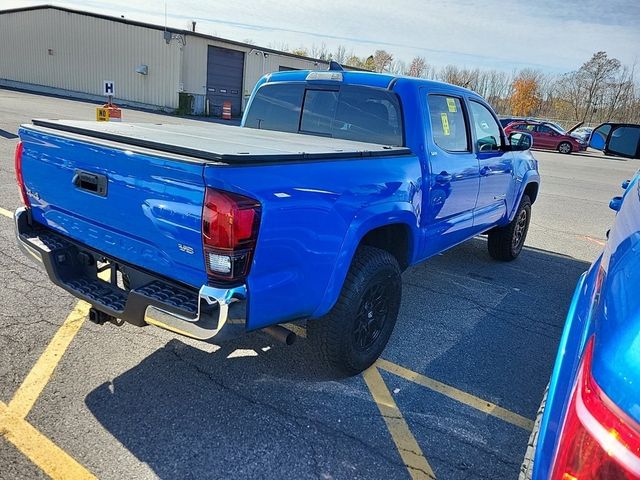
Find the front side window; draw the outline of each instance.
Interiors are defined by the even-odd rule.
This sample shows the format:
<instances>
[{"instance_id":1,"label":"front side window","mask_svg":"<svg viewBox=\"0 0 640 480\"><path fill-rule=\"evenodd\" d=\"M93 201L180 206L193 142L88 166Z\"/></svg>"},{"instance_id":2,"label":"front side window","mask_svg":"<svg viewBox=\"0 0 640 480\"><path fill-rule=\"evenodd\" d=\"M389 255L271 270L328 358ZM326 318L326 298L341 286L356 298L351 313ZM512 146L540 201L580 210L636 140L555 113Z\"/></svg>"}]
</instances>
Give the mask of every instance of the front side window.
<instances>
[{"instance_id":1,"label":"front side window","mask_svg":"<svg viewBox=\"0 0 640 480\"><path fill-rule=\"evenodd\" d=\"M460 99L456 97L441 95L429 94L428 99L429 111L433 141L441 148L447 151L454 152L469 152L469 147L465 117Z\"/></svg>"},{"instance_id":2,"label":"front side window","mask_svg":"<svg viewBox=\"0 0 640 480\"><path fill-rule=\"evenodd\" d=\"M476 142L476 149L480 152L493 151L500 150L502 146L502 142L500 128L492 113L483 105L474 101L470 101L470 107L473 127L475 132Z\"/></svg>"}]
</instances>

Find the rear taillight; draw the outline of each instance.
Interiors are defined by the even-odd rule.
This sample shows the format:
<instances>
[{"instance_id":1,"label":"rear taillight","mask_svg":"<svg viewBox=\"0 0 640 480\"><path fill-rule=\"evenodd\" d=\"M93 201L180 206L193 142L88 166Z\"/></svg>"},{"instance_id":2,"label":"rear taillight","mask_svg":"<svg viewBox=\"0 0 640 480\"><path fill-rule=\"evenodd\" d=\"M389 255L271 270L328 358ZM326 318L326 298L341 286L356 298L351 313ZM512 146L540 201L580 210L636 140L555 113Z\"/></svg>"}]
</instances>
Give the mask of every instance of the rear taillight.
<instances>
[{"instance_id":1,"label":"rear taillight","mask_svg":"<svg viewBox=\"0 0 640 480\"><path fill-rule=\"evenodd\" d=\"M18 142L15 152L15 170L17 182L20 192L23 204L27 207L30 207L30 203L27 194L23 176L22 167L22 162L23 146L22 142Z\"/></svg>"},{"instance_id":2,"label":"rear taillight","mask_svg":"<svg viewBox=\"0 0 640 480\"><path fill-rule=\"evenodd\" d=\"M561 433L558 449L554 460L552 480L578 480L603 479L611 480L640 478L640 427L636 422L623 412L608 398L595 381L592 375L591 368L594 340L592 336L586 347Z\"/></svg>"},{"instance_id":3,"label":"rear taillight","mask_svg":"<svg viewBox=\"0 0 640 480\"><path fill-rule=\"evenodd\" d=\"M259 201L238 194L207 188L204 202L202 222L202 230L205 261L208 275L212 281L237 282L243 280L249 272L257 239L261 210Z\"/></svg>"}]
</instances>

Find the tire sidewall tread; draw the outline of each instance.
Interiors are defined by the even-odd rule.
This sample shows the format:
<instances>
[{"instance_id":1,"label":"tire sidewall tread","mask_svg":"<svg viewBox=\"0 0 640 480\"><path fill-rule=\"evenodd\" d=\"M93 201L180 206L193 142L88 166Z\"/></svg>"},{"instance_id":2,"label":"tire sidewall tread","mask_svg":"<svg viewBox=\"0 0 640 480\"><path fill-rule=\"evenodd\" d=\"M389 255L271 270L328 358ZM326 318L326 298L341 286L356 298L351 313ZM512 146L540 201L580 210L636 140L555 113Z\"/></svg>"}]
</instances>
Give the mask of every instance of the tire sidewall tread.
<instances>
[{"instance_id":1,"label":"tire sidewall tread","mask_svg":"<svg viewBox=\"0 0 640 480\"><path fill-rule=\"evenodd\" d=\"M531 201L528 195L524 194L521 200L516 213L512 221L506 226L492 229L488 234L488 246L489 254L495 259L503 261L511 261L518 257L524 246L531 218ZM523 208L527 210L527 223L525 228L524 237L520 249L516 252L513 251L513 237L518 219Z\"/></svg>"},{"instance_id":2,"label":"tire sidewall tread","mask_svg":"<svg viewBox=\"0 0 640 480\"><path fill-rule=\"evenodd\" d=\"M320 319L308 321L307 328L309 342L320 362L333 371L348 375L354 375L364 370L374 363L384 349L390 337L397 319L400 303L402 288L401 272L397 260L388 252L371 246L362 246L357 251L348 272L338 300L330 312ZM364 293L378 279L385 276L389 278L391 293L388 306L389 310L382 330L372 346L365 353L355 350L352 343L352 333L356 315Z\"/></svg>"}]
</instances>

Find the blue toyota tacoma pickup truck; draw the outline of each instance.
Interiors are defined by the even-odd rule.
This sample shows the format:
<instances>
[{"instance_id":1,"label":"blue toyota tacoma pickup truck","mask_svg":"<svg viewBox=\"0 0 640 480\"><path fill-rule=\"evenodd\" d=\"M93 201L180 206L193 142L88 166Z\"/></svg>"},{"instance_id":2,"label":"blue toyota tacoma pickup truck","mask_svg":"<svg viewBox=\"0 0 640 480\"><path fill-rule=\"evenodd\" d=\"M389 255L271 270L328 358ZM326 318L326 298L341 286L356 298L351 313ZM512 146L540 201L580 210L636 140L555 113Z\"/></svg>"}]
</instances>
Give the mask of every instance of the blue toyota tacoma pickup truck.
<instances>
[{"instance_id":1,"label":"blue toyota tacoma pickup truck","mask_svg":"<svg viewBox=\"0 0 640 480\"><path fill-rule=\"evenodd\" d=\"M469 90L431 81L380 74L336 70L284 72L267 75L256 85L240 127L211 124L191 126L36 120L20 128L16 159L17 177L24 204L15 214L17 237L23 252L42 263L53 283L91 304L90 320L158 326L209 342L242 332L261 330L288 341L292 337L281 323L306 319L309 342L327 366L351 375L369 367L382 352L396 323L402 291L401 271L478 234L487 233L489 254L500 260L514 260L522 250L539 184L538 164L529 151L532 137L520 132L506 138L494 112L482 98Z\"/></svg>"}]
</instances>

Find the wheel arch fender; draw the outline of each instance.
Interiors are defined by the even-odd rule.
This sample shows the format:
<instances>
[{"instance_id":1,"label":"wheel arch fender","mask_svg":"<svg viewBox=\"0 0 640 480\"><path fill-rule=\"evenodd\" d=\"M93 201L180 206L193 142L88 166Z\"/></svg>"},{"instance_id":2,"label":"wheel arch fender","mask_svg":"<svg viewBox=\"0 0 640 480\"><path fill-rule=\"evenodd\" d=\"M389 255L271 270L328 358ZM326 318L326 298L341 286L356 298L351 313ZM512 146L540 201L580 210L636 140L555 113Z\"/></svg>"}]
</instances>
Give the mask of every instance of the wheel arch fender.
<instances>
[{"instance_id":1,"label":"wheel arch fender","mask_svg":"<svg viewBox=\"0 0 640 480\"><path fill-rule=\"evenodd\" d=\"M402 228L406 235L406 267L415 261L419 238L418 215L408 204L385 204L372 205L361 210L356 214L348 230L337 257L331 277L328 283L322 300L312 315L312 318L318 318L329 312L338 299L351 264L356 251L368 234L379 229L388 228Z\"/></svg>"},{"instance_id":2,"label":"wheel arch fender","mask_svg":"<svg viewBox=\"0 0 640 480\"><path fill-rule=\"evenodd\" d=\"M529 170L523 175L522 180L519 184L519 188L514 198L514 202L511 207L508 219L508 223L514 219L523 196L528 193L532 204L536 201L539 190L540 181L540 177L537 171Z\"/></svg>"}]
</instances>

